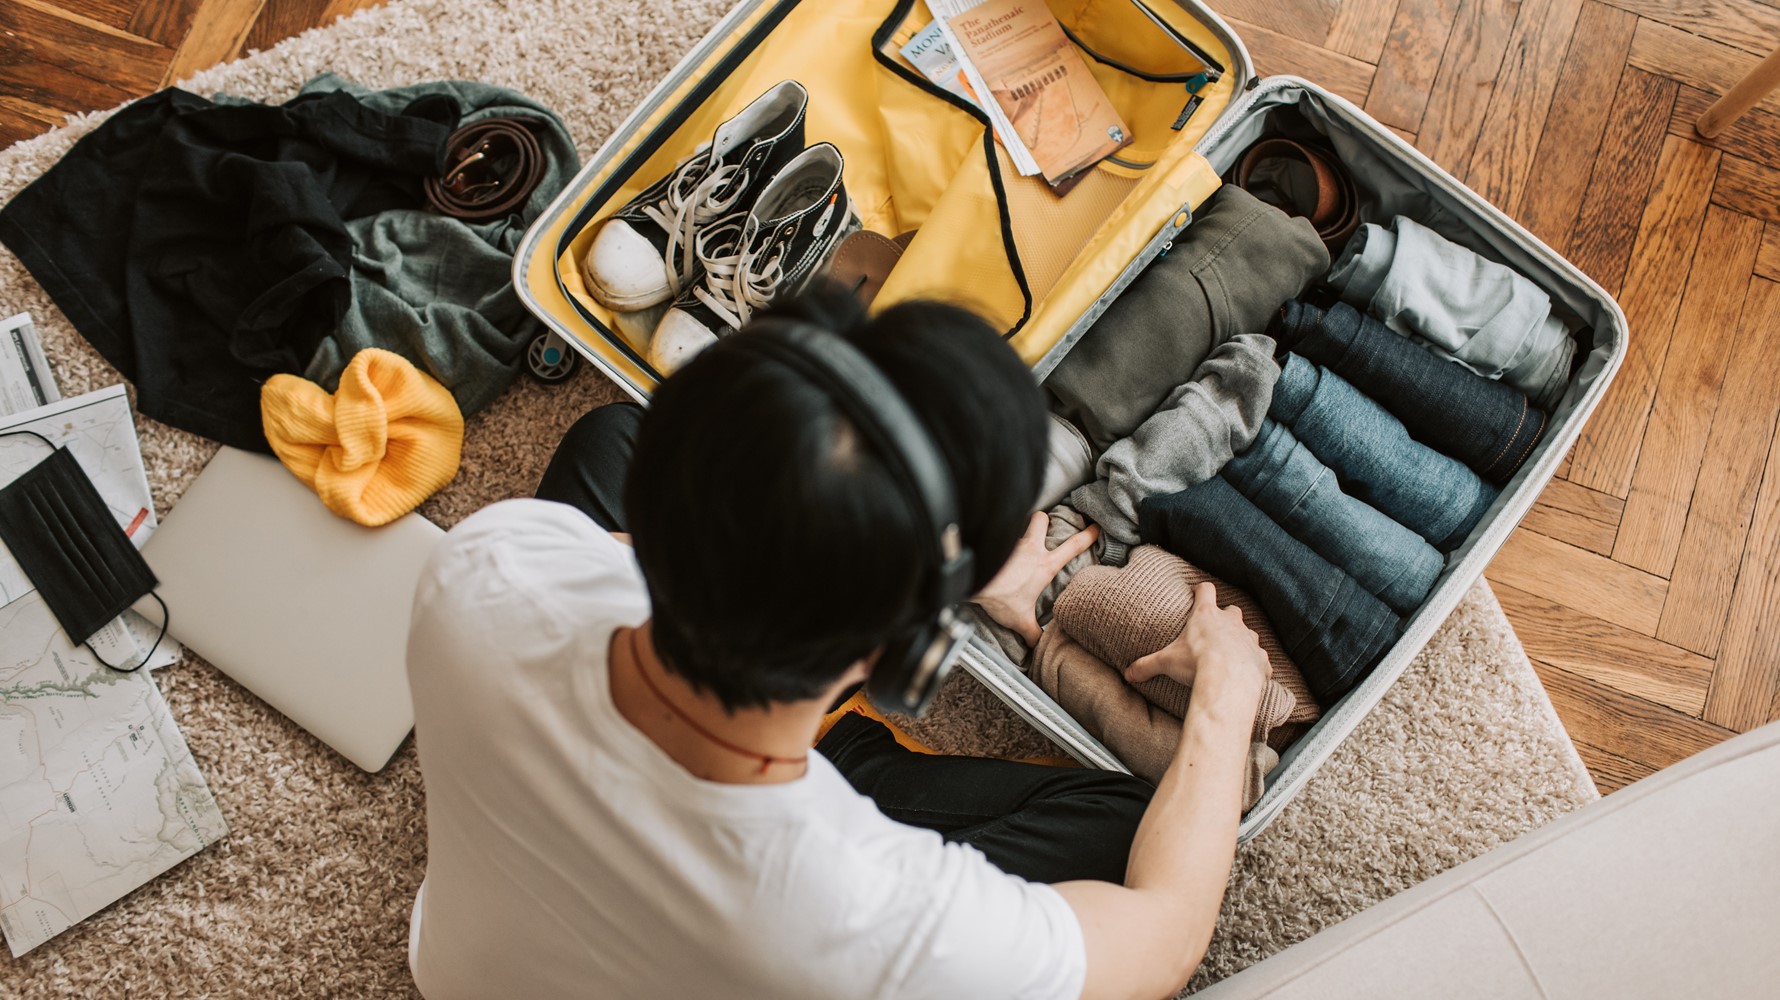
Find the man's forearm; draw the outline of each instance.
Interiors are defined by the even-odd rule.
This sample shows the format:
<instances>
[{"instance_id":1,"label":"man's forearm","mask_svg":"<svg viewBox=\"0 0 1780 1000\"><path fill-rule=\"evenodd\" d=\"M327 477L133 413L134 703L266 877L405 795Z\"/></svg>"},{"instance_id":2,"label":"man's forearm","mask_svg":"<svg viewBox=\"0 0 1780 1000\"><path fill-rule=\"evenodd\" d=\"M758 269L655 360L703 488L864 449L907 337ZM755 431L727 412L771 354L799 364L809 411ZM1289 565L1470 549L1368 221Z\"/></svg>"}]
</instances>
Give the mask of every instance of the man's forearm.
<instances>
[{"instance_id":1,"label":"man's forearm","mask_svg":"<svg viewBox=\"0 0 1780 1000\"><path fill-rule=\"evenodd\" d=\"M1158 998L1179 988L1197 965L1209 943L1230 869L1241 812L1242 775L1253 710L1245 716L1203 692L1195 692L1177 752L1140 824L1130 856L1125 887L1095 883L1068 883L1060 887L1080 918L1090 954L1089 981L1084 998Z\"/></svg>"},{"instance_id":2,"label":"man's forearm","mask_svg":"<svg viewBox=\"0 0 1780 1000\"><path fill-rule=\"evenodd\" d=\"M1125 886L1071 882L1058 887L1078 916L1088 957L1084 1000L1152 998L1175 992L1192 973L1209 944L1232 861L1240 818L1245 759L1257 704L1271 670L1255 633L1244 624L1239 610L1217 606L1215 587L1205 582L1194 587L1194 604L1179 637L1161 650L1133 661L1124 674L1132 684L1163 674L1194 687L1178 749L1140 823L1130 855Z\"/></svg>"},{"instance_id":3,"label":"man's forearm","mask_svg":"<svg viewBox=\"0 0 1780 1000\"><path fill-rule=\"evenodd\" d=\"M1236 713L1209 698L1195 698L1190 704L1178 750L1141 822L1131 853L1126 884L1133 889L1163 893L1179 905L1182 931L1191 929L1201 951L1209 940L1234 852L1236 833L1240 822L1244 761L1253 717L1235 718Z\"/></svg>"}]
</instances>

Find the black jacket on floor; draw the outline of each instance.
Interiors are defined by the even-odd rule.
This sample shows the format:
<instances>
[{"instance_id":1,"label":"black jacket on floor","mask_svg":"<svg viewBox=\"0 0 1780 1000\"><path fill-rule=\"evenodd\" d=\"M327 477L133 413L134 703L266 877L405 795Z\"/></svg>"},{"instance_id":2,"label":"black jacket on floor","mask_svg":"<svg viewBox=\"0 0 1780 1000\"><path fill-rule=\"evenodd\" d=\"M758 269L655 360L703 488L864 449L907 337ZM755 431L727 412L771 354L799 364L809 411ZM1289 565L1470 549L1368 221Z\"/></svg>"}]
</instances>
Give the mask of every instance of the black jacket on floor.
<instances>
[{"instance_id":1,"label":"black jacket on floor","mask_svg":"<svg viewBox=\"0 0 1780 1000\"><path fill-rule=\"evenodd\" d=\"M451 98L421 98L397 116L371 111L345 92L305 95L283 105L217 104L174 88L149 96L118 112L0 210L0 240L16 254L84 337L137 387L137 408L147 416L232 446L269 451L261 426L259 387L273 373L301 373L349 304L351 244L344 220L423 202L421 178L440 173L444 145L460 114Z\"/></svg>"}]
</instances>

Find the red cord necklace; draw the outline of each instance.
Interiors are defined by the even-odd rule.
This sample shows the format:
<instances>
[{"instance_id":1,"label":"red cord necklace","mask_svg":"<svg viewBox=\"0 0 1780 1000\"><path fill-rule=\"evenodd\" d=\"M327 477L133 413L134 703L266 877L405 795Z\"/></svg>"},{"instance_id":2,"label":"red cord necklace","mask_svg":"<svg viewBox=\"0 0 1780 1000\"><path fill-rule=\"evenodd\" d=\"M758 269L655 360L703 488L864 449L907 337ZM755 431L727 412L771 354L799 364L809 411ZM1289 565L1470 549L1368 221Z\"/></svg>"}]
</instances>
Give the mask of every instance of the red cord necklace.
<instances>
[{"instance_id":1,"label":"red cord necklace","mask_svg":"<svg viewBox=\"0 0 1780 1000\"><path fill-rule=\"evenodd\" d=\"M761 761L758 773L763 774L774 764L789 765L807 763L808 753L794 757L783 757L762 753L739 746L711 732L667 697L651 678L638 648L637 635L639 630L632 628L627 637L630 652L638 673L652 694L677 717L695 732L708 741L737 755Z\"/></svg>"}]
</instances>

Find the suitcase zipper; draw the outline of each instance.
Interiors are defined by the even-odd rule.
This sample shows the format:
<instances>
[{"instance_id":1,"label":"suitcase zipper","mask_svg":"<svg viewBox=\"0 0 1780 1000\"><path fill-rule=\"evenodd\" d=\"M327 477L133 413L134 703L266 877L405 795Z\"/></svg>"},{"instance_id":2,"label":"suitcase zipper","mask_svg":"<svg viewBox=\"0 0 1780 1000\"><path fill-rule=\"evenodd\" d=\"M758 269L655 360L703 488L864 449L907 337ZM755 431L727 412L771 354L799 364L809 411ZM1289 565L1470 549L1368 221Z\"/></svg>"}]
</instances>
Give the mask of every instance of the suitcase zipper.
<instances>
[{"instance_id":1,"label":"suitcase zipper","mask_svg":"<svg viewBox=\"0 0 1780 1000\"><path fill-rule=\"evenodd\" d=\"M1087 331L1148 265L1171 248L1174 237L1190 225L1193 217L1191 205L1183 205L1128 263L1114 280L1081 315L1033 367L1034 378L1041 381L1049 375Z\"/></svg>"}]
</instances>

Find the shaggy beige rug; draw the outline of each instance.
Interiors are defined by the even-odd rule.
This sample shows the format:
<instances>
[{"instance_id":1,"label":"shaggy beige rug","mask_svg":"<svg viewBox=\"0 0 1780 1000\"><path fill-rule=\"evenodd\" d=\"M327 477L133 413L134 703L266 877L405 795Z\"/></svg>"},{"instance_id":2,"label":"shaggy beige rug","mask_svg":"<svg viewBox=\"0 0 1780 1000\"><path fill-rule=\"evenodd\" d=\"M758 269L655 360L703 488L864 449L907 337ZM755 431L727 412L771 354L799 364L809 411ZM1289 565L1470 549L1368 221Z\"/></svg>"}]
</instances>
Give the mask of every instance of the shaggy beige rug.
<instances>
[{"instance_id":1,"label":"shaggy beige rug","mask_svg":"<svg viewBox=\"0 0 1780 1000\"><path fill-rule=\"evenodd\" d=\"M406 922L425 859L423 787L411 744L379 775L365 775L202 662L191 657L157 674L175 715L231 826L228 838L19 961L0 955L0 997L401 997L413 994L405 966ZM1273 825L1241 853L1213 948L1196 983L1222 978L1378 901L1593 799L1592 786L1492 594L1480 583L1388 696ZM517 88L558 109L587 155L724 10L721 0L517 0L476 3L400 0L194 78L187 87L279 102L315 73L334 70L376 88L447 77L477 79ZM446 527L494 500L529 493L561 432L581 412L620 394L588 370L565 386L547 389L523 380L491 409L469 421L462 472L422 512ZM968 678L958 677L918 732L931 742L957 752L1054 754L1049 744ZM120 378L76 334L12 256L0 251L0 316L25 309L35 314L62 389L70 395L116 383ZM158 511L169 509L215 447L190 435L138 420ZM92 114L0 154L0 201L22 188L104 116Z\"/></svg>"}]
</instances>

